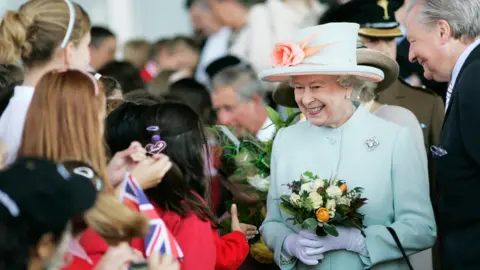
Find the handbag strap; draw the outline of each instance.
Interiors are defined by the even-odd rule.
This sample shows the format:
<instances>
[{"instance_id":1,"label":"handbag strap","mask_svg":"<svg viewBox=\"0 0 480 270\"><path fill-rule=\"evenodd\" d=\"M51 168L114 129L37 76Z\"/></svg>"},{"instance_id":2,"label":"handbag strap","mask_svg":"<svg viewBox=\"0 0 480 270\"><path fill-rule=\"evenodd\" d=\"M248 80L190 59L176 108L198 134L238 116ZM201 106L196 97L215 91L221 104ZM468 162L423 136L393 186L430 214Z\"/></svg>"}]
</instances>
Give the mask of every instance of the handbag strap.
<instances>
[{"instance_id":1,"label":"handbag strap","mask_svg":"<svg viewBox=\"0 0 480 270\"><path fill-rule=\"evenodd\" d=\"M389 227L387 227L387 229L391 234L393 238L396 243L397 246L400 250L403 256L403 257L407 264L410 270L414 270L414 269L409 260L408 256L407 256L403 247L401 244L399 239L396 233L393 228Z\"/></svg>"}]
</instances>

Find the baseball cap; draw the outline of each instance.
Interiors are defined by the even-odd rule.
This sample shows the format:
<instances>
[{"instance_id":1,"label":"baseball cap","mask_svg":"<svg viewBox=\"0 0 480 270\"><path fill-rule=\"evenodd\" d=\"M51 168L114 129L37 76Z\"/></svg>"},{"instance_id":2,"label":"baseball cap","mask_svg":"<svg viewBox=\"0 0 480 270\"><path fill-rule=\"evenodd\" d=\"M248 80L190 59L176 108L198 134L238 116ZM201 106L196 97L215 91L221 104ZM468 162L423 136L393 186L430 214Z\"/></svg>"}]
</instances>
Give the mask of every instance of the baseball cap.
<instances>
[{"instance_id":1,"label":"baseball cap","mask_svg":"<svg viewBox=\"0 0 480 270\"><path fill-rule=\"evenodd\" d=\"M13 219L17 219L28 223L33 230L37 230L37 237L47 232L62 232L69 220L73 217L81 215L86 211L94 206L97 194L97 190L91 180L82 174L72 173L62 164L57 164L50 161L38 158L20 158L5 170L0 172L0 212L8 212Z\"/></svg>"}]
</instances>

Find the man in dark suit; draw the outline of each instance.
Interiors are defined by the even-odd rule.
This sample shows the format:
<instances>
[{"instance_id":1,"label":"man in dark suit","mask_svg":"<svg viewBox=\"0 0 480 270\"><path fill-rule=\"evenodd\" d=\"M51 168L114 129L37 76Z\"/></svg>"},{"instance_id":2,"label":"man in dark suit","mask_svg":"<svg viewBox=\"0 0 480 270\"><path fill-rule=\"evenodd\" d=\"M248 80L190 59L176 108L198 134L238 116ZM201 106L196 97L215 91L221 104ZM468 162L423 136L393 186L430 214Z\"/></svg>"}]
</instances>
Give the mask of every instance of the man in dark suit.
<instances>
[{"instance_id":1,"label":"man in dark suit","mask_svg":"<svg viewBox=\"0 0 480 270\"><path fill-rule=\"evenodd\" d=\"M437 185L439 197L437 222L439 227L439 234L442 245L442 267L449 270L480 270L480 212L470 207L477 205L477 192L480 188L480 75L480 4L479 0L464 0L460 1L444 0L409 0L406 18L407 38L411 44L409 56L411 62L419 62L424 68L424 77L438 81L449 82L446 99L446 113L441 135L440 144L432 149L437 161Z\"/></svg>"}]
</instances>

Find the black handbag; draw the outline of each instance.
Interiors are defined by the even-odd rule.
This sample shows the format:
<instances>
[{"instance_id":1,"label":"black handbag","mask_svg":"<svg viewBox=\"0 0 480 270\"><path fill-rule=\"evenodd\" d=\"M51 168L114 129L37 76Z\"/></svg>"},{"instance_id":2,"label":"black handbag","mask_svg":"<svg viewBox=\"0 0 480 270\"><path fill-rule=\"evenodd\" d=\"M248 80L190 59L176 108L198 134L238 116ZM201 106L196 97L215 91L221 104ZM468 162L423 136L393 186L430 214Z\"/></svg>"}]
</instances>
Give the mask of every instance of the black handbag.
<instances>
[{"instance_id":1,"label":"black handbag","mask_svg":"<svg viewBox=\"0 0 480 270\"><path fill-rule=\"evenodd\" d=\"M403 256L403 257L407 264L410 270L414 270L414 269L410 262L408 257L405 252L403 246L402 246L398 237L396 233L393 228L389 227L387 227L387 229L391 234L396 243L397 246L400 250Z\"/></svg>"}]
</instances>

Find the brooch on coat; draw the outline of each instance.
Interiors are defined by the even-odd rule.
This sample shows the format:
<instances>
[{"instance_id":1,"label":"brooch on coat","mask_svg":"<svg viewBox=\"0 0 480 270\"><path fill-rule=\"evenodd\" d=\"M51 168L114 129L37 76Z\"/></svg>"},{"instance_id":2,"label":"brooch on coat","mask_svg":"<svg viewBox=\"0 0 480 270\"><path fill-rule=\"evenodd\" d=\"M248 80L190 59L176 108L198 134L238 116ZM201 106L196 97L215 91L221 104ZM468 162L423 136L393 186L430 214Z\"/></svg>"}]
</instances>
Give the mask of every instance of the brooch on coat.
<instances>
[{"instance_id":1,"label":"brooch on coat","mask_svg":"<svg viewBox=\"0 0 480 270\"><path fill-rule=\"evenodd\" d=\"M377 139L375 138L377 137L374 137L367 139L365 142L366 147L368 151L372 151L376 149L379 145L379 143Z\"/></svg>"}]
</instances>

